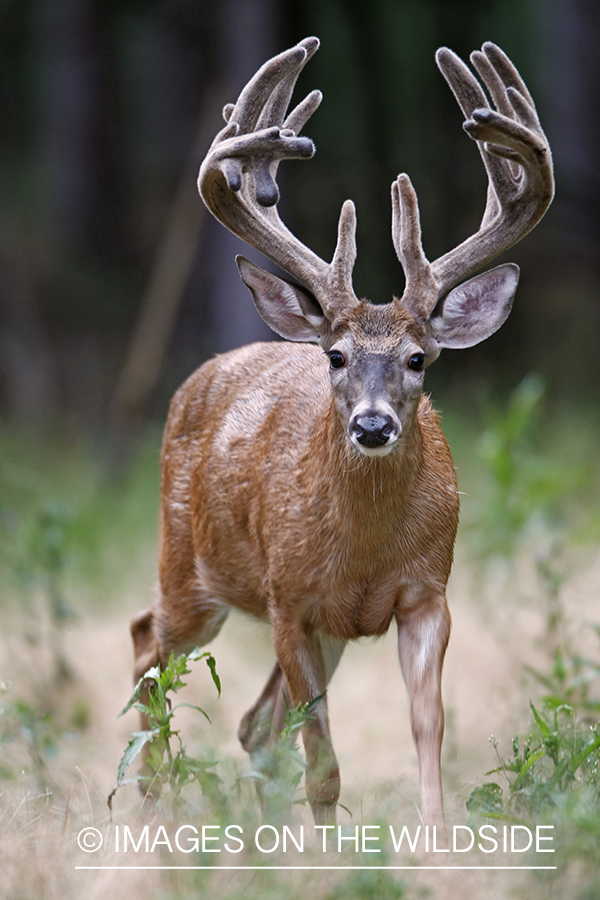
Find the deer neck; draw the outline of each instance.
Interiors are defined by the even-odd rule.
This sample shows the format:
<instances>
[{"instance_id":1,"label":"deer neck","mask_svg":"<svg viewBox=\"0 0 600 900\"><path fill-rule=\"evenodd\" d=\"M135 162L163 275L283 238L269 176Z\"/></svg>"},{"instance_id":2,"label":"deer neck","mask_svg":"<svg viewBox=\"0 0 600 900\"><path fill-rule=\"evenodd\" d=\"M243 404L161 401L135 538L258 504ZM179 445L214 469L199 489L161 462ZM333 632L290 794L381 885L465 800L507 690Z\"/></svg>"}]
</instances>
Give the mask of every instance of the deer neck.
<instances>
[{"instance_id":1,"label":"deer neck","mask_svg":"<svg viewBox=\"0 0 600 900\"><path fill-rule=\"evenodd\" d=\"M315 433L316 444L320 449L319 454L311 453L310 459L315 489L342 513L351 518L359 518L371 512L380 517L385 508L400 510L405 504L419 471L423 453L423 437L418 415L401 441L398 449L382 457L369 457L360 453L351 442L332 400L328 409L318 423Z\"/></svg>"}]
</instances>

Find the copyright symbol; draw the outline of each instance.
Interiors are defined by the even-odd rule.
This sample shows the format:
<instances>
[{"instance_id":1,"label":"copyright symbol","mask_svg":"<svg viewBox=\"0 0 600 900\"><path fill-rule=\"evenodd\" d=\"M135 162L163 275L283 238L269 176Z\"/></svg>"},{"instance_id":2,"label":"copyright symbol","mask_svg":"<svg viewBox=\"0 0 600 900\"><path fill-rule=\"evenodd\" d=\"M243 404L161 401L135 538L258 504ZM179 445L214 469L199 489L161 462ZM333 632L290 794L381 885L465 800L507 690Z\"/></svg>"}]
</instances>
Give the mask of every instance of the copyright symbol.
<instances>
[{"instance_id":1,"label":"copyright symbol","mask_svg":"<svg viewBox=\"0 0 600 900\"><path fill-rule=\"evenodd\" d=\"M94 852L100 849L102 845L103 839L101 832L97 829L92 827L87 827L80 831L77 838L78 845L80 849L86 852Z\"/></svg>"}]
</instances>

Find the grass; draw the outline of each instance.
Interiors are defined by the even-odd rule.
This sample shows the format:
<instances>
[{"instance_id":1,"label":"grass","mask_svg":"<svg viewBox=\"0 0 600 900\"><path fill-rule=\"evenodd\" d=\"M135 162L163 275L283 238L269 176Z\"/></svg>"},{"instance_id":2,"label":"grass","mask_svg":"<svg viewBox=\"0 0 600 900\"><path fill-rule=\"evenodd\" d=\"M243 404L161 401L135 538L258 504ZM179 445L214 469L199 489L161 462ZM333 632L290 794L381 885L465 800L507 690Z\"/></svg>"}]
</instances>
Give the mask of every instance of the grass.
<instances>
[{"instance_id":1,"label":"grass","mask_svg":"<svg viewBox=\"0 0 600 900\"><path fill-rule=\"evenodd\" d=\"M129 694L126 617L146 603L154 576L160 435L150 432L128 471L112 477L98 448L86 441L34 437L5 428L0 432L0 584L4 638L0 650L0 856L4 897L66 899L83 895L144 896L172 900L190 896L289 898L409 898L452 895L459 885L466 898L564 896L585 900L600 894L598 790L599 653L584 648L568 598L582 593L580 580L600 531L598 478L594 464L597 435L591 423L571 412L557 422L539 380L528 378L504 404L487 403L484 419L445 411L444 426L454 450L461 488L465 491L457 576L459 583L490 582L517 623L526 583L529 608L537 623L536 641L514 629L521 669L506 688L519 737L495 744L498 755L490 764L485 744L459 736L446 781L453 821L552 821L556 827L560 873L549 877L510 874L511 882L476 881L476 875L397 873L383 869L342 872L164 872L98 873L94 882L73 867L87 861L75 840L82 827L96 826L108 842L127 823L137 836L147 823L153 836L162 823L169 833L182 814L167 804L145 811L134 785L125 784L135 769L117 771L133 720L115 718ZM235 691L230 674L223 681L223 697L217 702L205 677L188 696L206 710L215 724L199 724L163 700L161 723L181 732L182 747L175 736L170 756L184 767L165 766L166 745L155 764L176 792L195 827L237 822L250 836L261 822L249 765L221 750L221 734L236 732L230 720L222 732L219 717ZM368 763L378 748L363 742L357 751L369 777L362 794L348 802L354 815L343 822L381 826L418 825L411 802ZM384 841L383 854L322 852L316 845L301 856L261 853L248 842L239 856L224 857L232 865L284 864L294 859L315 864L397 865L399 860ZM294 748L295 736L306 710L291 711L283 737L289 743L276 767L285 798L301 799L302 759ZM371 705L348 707L337 741L341 747L362 728L379 699L373 694ZM175 855L182 863L213 866L218 855L204 851ZM220 804L207 802L199 774L218 777ZM474 702L493 707L492 679L483 673ZM289 827L312 829L309 810L296 804ZM140 854L140 863L173 860L168 848L158 845L154 854ZM118 779L122 784L110 812L105 801ZM234 673L244 646L236 649L226 672ZM409 739L393 753L413 754ZM592 609L596 575L585 597ZM429 858L409 856L400 863L429 862ZM221 675L220 643L213 648ZM448 747L454 712L450 698ZM520 676L529 678L525 694ZM335 717L335 682L331 700Z\"/></svg>"},{"instance_id":2,"label":"grass","mask_svg":"<svg viewBox=\"0 0 600 900\"><path fill-rule=\"evenodd\" d=\"M71 438L65 435L37 435L0 427L0 587L7 593L18 593L18 602L23 605L39 590L46 593L59 617L69 614L68 593L77 589L77 608L84 602L105 604L112 591L122 590L124 581L155 540L157 531L160 431L150 429L129 468L117 475L109 469L105 449L81 437Z\"/></svg>"}]
</instances>

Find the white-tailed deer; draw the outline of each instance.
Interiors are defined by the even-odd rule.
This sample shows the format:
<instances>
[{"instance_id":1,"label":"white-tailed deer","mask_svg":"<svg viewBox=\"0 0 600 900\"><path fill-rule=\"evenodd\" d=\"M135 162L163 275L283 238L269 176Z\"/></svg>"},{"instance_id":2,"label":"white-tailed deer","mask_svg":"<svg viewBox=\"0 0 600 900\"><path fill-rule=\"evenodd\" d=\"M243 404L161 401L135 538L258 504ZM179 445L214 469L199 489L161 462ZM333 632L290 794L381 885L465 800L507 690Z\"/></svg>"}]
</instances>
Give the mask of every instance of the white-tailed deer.
<instances>
[{"instance_id":1,"label":"white-tailed deer","mask_svg":"<svg viewBox=\"0 0 600 900\"><path fill-rule=\"evenodd\" d=\"M309 38L267 62L223 113L227 126L217 135L200 170L199 189L205 204L220 222L271 259L296 280L289 284L240 257L237 264L261 316L277 334L297 343L258 343L219 356L200 367L174 395L166 427L162 457L159 583L154 607L134 618L135 679L170 654L212 641L233 607L270 621L277 660L262 695L242 720L238 737L257 765L283 723L286 699L293 706L320 698L302 732L307 762L306 790L317 823L333 822L341 783L329 731L325 690L348 640L383 634L396 619L400 662L410 699L411 723L419 760L423 820L443 824L440 758L444 718L441 696L441 670L451 624L444 593L451 568L459 505L453 462L435 413L422 393L424 371L444 347L467 348L489 337L508 317L518 280L518 266L508 263L464 282L476 270L516 242L539 221L553 198L552 158L531 97L514 66L499 48L488 42L470 57L496 108L491 107L477 79L450 49L440 48L436 59L465 116L464 130L477 142L490 182L480 231L431 264L422 252L417 196L405 173L392 184L392 239L407 282L403 296L383 306L356 299L351 280L355 254L355 211L351 200L343 204L333 262L325 263L288 231L278 216L276 174L280 160L313 156L313 142L297 135L322 100L315 90L288 115L287 109L298 74L319 46L317 38Z\"/></svg>"}]
</instances>

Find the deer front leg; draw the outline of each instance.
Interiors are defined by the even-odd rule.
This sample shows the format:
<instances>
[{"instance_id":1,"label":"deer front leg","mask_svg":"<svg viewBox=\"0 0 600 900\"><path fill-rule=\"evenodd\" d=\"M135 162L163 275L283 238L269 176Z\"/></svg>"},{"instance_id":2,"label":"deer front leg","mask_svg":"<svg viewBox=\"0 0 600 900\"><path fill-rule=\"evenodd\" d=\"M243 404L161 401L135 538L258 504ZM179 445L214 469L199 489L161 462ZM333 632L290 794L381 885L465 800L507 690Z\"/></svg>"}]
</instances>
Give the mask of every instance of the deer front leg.
<instances>
[{"instance_id":1,"label":"deer front leg","mask_svg":"<svg viewBox=\"0 0 600 900\"><path fill-rule=\"evenodd\" d=\"M299 623L278 612L272 614L273 638L277 658L289 690L289 703L291 707L311 702L325 693L328 679L335 668L344 646L343 642L323 638L316 632L309 632ZM311 717L301 729L306 758L305 784L315 823L319 825L336 823L336 806L340 792L339 766L331 742L326 698L323 696L312 710Z\"/></svg>"},{"instance_id":2,"label":"deer front leg","mask_svg":"<svg viewBox=\"0 0 600 900\"><path fill-rule=\"evenodd\" d=\"M451 620L444 595L433 591L425 592L411 604L409 610L402 610L398 617L398 642L400 663L409 694L412 731L416 746L419 763L422 814L425 824L436 825L445 834L440 763L444 721L444 715L441 693L441 676L443 661L450 633Z\"/></svg>"}]
</instances>

